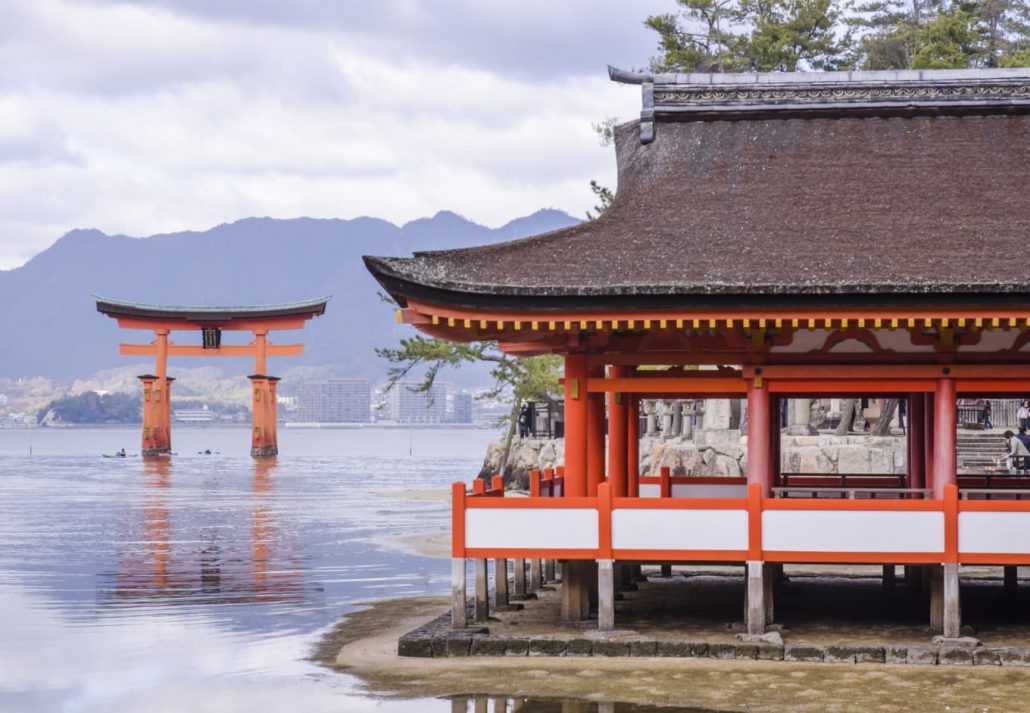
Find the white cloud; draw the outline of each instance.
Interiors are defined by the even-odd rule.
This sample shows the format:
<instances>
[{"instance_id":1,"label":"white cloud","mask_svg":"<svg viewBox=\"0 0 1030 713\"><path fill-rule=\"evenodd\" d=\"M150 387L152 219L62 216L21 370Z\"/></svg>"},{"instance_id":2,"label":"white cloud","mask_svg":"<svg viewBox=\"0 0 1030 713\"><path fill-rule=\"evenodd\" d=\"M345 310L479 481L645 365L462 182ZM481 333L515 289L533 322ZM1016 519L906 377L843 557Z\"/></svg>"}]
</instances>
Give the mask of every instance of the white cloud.
<instances>
[{"instance_id":1,"label":"white cloud","mask_svg":"<svg viewBox=\"0 0 1030 713\"><path fill-rule=\"evenodd\" d=\"M63 0L11 0L0 36L0 269L19 265L72 227L138 235L206 227L247 216L382 217L399 223L449 208L491 226L546 206L580 214L592 205L588 180L615 181L612 150L600 148L589 124L610 115L631 119L640 109L637 89L608 83L603 63L642 64L653 42L639 22L648 13L670 9L668 0L629 4L616 2L511 3L395 1L375 4L382 12L368 13L369 3L308 2L293 16L284 16L278 2L219 3L155 2L134 5Z\"/></svg>"}]
</instances>

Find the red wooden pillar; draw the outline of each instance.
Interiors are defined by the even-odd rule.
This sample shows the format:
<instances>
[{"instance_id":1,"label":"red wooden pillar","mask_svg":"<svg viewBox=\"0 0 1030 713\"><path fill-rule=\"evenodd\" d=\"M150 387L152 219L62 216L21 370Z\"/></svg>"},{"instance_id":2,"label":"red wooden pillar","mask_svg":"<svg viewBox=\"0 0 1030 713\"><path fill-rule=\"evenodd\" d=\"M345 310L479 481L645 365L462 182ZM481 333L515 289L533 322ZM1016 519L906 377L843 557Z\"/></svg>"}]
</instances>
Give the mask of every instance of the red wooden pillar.
<instances>
[{"instance_id":1,"label":"red wooden pillar","mask_svg":"<svg viewBox=\"0 0 1030 713\"><path fill-rule=\"evenodd\" d=\"M781 454L781 397L771 397L769 419L770 448L771 452L769 481L771 486L780 486Z\"/></svg>"},{"instance_id":2,"label":"red wooden pillar","mask_svg":"<svg viewBox=\"0 0 1030 713\"><path fill-rule=\"evenodd\" d=\"M145 374L137 377L142 383L142 418L141 451L143 456L156 455L157 432L154 414L155 392L154 388L157 377L151 374Z\"/></svg>"},{"instance_id":3,"label":"red wooden pillar","mask_svg":"<svg viewBox=\"0 0 1030 713\"><path fill-rule=\"evenodd\" d=\"M761 387L756 385L757 378L749 381L747 387L748 411L748 452L747 481L749 485L755 483L762 487L763 496L768 496L771 485L772 459L771 431L769 423L771 416L771 398L766 384Z\"/></svg>"},{"instance_id":4,"label":"red wooden pillar","mask_svg":"<svg viewBox=\"0 0 1030 713\"><path fill-rule=\"evenodd\" d=\"M565 418L564 447L565 453L564 494L570 497L585 497L588 491L587 480L587 396L586 392L587 362L586 356L582 354L566 354L565 359L564 388L565 404Z\"/></svg>"},{"instance_id":5,"label":"red wooden pillar","mask_svg":"<svg viewBox=\"0 0 1030 713\"><path fill-rule=\"evenodd\" d=\"M278 455L277 436L277 384L281 379L278 377L268 376L268 388L269 392L268 407L269 409L268 424L270 431L270 440L271 452L267 455Z\"/></svg>"},{"instance_id":6,"label":"red wooden pillar","mask_svg":"<svg viewBox=\"0 0 1030 713\"><path fill-rule=\"evenodd\" d=\"M922 393L915 393L909 396L908 413L908 440L907 487L916 488L925 487L925 401Z\"/></svg>"},{"instance_id":7,"label":"red wooden pillar","mask_svg":"<svg viewBox=\"0 0 1030 713\"><path fill-rule=\"evenodd\" d=\"M923 487L932 488L934 477L934 460L935 452L934 448L935 436L934 431L935 395L931 392L923 394L924 404L923 410L924 434L924 480Z\"/></svg>"},{"instance_id":8,"label":"red wooden pillar","mask_svg":"<svg viewBox=\"0 0 1030 713\"><path fill-rule=\"evenodd\" d=\"M946 486L956 484L957 458L956 449L957 429L956 398L956 388L954 378L939 378L936 383L934 420L933 486L935 499L943 499Z\"/></svg>"},{"instance_id":9,"label":"red wooden pillar","mask_svg":"<svg viewBox=\"0 0 1030 713\"><path fill-rule=\"evenodd\" d=\"M276 455L277 451L273 427L270 422L275 416L275 408L272 402L273 392L269 381L274 378L261 374L255 374L248 377L252 383L252 441L251 456L256 457L262 457Z\"/></svg>"},{"instance_id":10,"label":"red wooden pillar","mask_svg":"<svg viewBox=\"0 0 1030 713\"><path fill-rule=\"evenodd\" d=\"M625 497L627 493L627 424L628 404L627 394L613 392L609 392L608 413L608 479L611 485L612 497ZM610 368L611 378L625 378L627 373L627 367L614 366Z\"/></svg>"},{"instance_id":11,"label":"red wooden pillar","mask_svg":"<svg viewBox=\"0 0 1030 713\"><path fill-rule=\"evenodd\" d=\"M639 396L635 394L623 394L627 401L626 420L626 461L627 497L639 497Z\"/></svg>"},{"instance_id":12,"label":"red wooden pillar","mask_svg":"<svg viewBox=\"0 0 1030 713\"><path fill-rule=\"evenodd\" d=\"M170 396L168 392L173 379L167 377L163 379L155 375L147 374L138 377L143 384L143 394L141 455L146 456L162 455L170 452Z\"/></svg>"},{"instance_id":13,"label":"red wooden pillar","mask_svg":"<svg viewBox=\"0 0 1030 713\"><path fill-rule=\"evenodd\" d=\"M597 496L597 487L605 477L605 444L606 426L605 397L604 393L587 393L587 494L591 497ZM605 374L603 366L588 367L588 378L603 378Z\"/></svg>"}]
</instances>

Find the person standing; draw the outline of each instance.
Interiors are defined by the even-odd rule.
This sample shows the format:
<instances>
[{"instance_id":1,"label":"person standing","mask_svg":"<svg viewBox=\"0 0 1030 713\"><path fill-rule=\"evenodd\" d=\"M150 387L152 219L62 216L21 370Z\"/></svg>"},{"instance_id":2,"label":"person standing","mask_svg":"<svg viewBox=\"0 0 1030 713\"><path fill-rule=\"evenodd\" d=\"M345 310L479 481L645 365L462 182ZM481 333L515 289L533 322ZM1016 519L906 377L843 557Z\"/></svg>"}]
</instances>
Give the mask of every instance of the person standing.
<instances>
[{"instance_id":1,"label":"person standing","mask_svg":"<svg viewBox=\"0 0 1030 713\"><path fill-rule=\"evenodd\" d=\"M987 430L993 429L992 408L991 402L989 400L985 400L983 405L982 416L984 427Z\"/></svg>"},{"instance_id":2,"label":"person standing","mask_svg":"<svg viewBox=\"0 0 1030 713\"><path fill-rule=\"evenodd\" d=\"M1030 427L1030 401L1023 400L1017 412L1017 417L1020 430L1024 431Z\"/></svg>"},{"instance_id":3,"label":"person standing","mask_svg":"<svg viewBox=\"0 0 1030 713\"><path fill-rule=\"evenodd\" d=\"M530 434L530 410L528 404L522 404L518 417L519 436L523 439L528 437Z\"/></svg>"}]
</instances>

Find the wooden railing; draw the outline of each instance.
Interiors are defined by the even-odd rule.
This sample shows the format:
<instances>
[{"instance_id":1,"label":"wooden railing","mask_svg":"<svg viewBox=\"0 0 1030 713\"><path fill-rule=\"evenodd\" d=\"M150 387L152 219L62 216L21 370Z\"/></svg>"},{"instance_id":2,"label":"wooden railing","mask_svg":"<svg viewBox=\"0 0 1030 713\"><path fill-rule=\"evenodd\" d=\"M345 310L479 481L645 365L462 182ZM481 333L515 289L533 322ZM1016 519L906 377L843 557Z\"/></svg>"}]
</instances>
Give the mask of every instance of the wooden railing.
<instances>
[{"instance_id":1,"label":"wooden railing","mask_svg":"<svg viewBox=\"0 0 1030 713\"><path fill-rule=\"evenodd\" d=\"M931 499L925 490L912 488L922 499L847 498L843 499L763 497L760 485L746 486L746 497L658 497L612 498L608 482L602 482L595 497L555 497L544 494L510 498L492 488L468 495L463 483L456 483L453 490L453 557L496 558L617 559L636 561L735 561L926 564L939 563L1030 564L1030 499L984 500L976 489L960 500L958 486L948 485L943 499ZM541 473L537 479L542 493L548 480ZM1020 497L1030 494L1030 490L1011 491Z\"/></svg>"}]
</instances>

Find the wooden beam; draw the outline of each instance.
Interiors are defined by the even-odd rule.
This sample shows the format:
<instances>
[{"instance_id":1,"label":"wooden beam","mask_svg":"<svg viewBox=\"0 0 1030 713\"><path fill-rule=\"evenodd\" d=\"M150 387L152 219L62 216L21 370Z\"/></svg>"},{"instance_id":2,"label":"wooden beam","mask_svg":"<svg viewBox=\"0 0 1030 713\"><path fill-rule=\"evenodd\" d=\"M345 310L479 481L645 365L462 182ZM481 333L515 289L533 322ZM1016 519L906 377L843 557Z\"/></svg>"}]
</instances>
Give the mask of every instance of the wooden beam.
<instances>
[{"instance_id":1,"label":"wooden beam","mask_svg":"<svg viewBox=\"0 0 1030 713\"><path fill-rule=\"evenodd\" d=\"M796 378L807 379L916 379L935 379L945 376L962 379L1030 379L1030 364L905 364L857 365L807 365L778 365L744 366L743 373L746 378L754 377L760 368L762 377L773 379Z\"/></svg>"},{"instance_id":2,"label":"wooden beam","mask_svg":"<svg viewBox=\"0 0 1030 713\"><path fill-rule=\"evenodd\" d=\"M604 392L619 392L645 394L687 394L694 393L717 394L745 394L747 390L747 382L740 378L716 376L712 377L700 377L692 376L688 378L666 377L594 378L587 380L587 391L595 393Z\"/></svg>"},{"instance_id":3,"label":"wooden beam","mask_svg":"<svg viewBox=\"0 0 1030 713\"><path fill-rule=\"evenodd\" d=\"M216 349L206 349L201 346L172 344L167 347L167 356L194 356L198 357L219 356L233 357L254 356L258 355L258 348L254 345L224 345ZM119 353L124 356L158 356L157 344L123 344L119 344ZM304 344L268 344L265 353L269 356L301 356L304 352Z\"/></svg>"},{"instance_id":4,"label":"wooden beam","mask_svg":"<svg viewBox=\"0 0 1030 713\"><path fill-rule=\"evenodd\" d=\"M925 326L927 319L933 322L983 319L993 326L1023 327L1030 314L1030 308L1014 309L958 306L948 309L912 307L871 307L807 309L773 308L702 309L692 310L677 309L655 310L567 310L542 313L525 310L486 310L464 309L448 305L431 304L409 299L408 308L419 313L447 318L512 322L517 320L525 323L532 320L556 322L560 325L569 321L574 327L585 321L594 330L598 321L604 322L609 329L612 321L619 322L619 329L627 328L626 322L633 321L635 329L649 321L651 328L661 328L661 321L665 320L667 328L676 328L677 320L690 325L696 320L706 324L713 320L724 323L730 322L733 328L744 329L742 320L747 319L761 327L760 320L781 320L790 324L796 319L800 325L826 328L826 320L837 323L844 319L855 322L861 319L875 327L876 320L880 320L880 328L889 328L896 319L898 326L909 326L909 320L915 320L912 326Z\"/></svg>"},{"instance_id":5,"label":"wooden beam","mask_svg":"<svg viewBox=\"0 0 1030 713\"><path fill-rule=\"evenodd\" d=\"M769 380L768 387L771 393L794 394L831 394L835 395L854 394L885 396L889 394L899 394L934 391L936 383L935 379L850 379L842 377L839 378L785 379Z\"/></svg>"}]
</instances>

